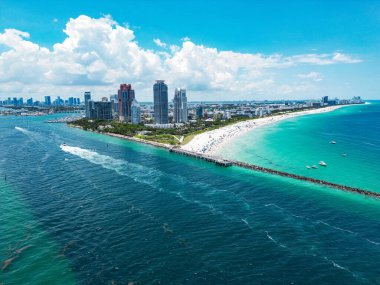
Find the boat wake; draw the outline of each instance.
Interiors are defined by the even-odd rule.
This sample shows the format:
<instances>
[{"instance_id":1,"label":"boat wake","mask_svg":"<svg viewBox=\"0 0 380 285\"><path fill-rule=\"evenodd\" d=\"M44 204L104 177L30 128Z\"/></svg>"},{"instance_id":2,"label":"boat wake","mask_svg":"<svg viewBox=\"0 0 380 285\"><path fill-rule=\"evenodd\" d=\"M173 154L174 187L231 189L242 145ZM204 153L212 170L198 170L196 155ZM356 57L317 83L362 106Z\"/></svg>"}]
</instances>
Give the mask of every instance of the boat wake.
<instances>
[{"instance_id":1,"label":"boat wake","mask_svg":"<svg viewBox=\"0 0 380 285\"><path fill-rule=\"evenodd\" d=\"M31 132L29 130L16 126L15 125L15 129L25 134L30 134Z\"/></svg>"},{"instance_id":2,"label":"boat wake","mask_svg":"<svg viewBox=\"0 0 380 285\"><path fill-rule=\"evenodd\" d=\"M107 169L114 171L120 175L128 177L139 183L145 184L159 191L172 194L179 198L185 202L195 204L206 209L216 215L220 215L229 220L239 220L241 223L241 218L229 214L224 211L225 205L214 204L213 201L216 201L218 196L223 195L224 201L229 200L228 207L234 206L234 208L240 211L244 210L250 212L245 201L229 191L224 191L211 187L203 183L190 181L185 177L173 174L169 175L164 172L138 164L100 154L95 151L67 145L62 143L60 147L62 151L76 156ZM180 189L186 189L189 185L193 185L196 189L200 189L198 197L194 197L195 191L192 192L176 191L169 192L166 187L168 179Z\"/></svg>"}]
</instances>

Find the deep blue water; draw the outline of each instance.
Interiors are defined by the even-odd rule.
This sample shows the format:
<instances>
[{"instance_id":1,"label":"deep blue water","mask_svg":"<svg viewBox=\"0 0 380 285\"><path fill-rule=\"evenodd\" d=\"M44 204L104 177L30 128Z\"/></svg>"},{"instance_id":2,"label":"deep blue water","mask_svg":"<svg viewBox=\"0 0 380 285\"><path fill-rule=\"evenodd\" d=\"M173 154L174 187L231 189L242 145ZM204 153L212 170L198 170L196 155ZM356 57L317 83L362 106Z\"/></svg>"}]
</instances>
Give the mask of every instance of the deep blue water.
<instances>
[{"instance_id":1,"label":"deep blue water","mask_svg":"<svg viewBox=\"0 0 380 285\"><path fill-rule=\"evenodd\" d=\"M5 284L133 284L380 284L380 269L377 265L380 257L380 201L305 183L252 172L234 167L225 169L208 163L172 154L164 150L87 132L57 124L44 124L44 117L0 117L0 177L8 177L0 182L0 192L3 202L0 209L0 259L5 260L17 256L5 270L0 272L0 280ZM17 249L30 245L18 255Z\"/></svg>"}]
</instances>

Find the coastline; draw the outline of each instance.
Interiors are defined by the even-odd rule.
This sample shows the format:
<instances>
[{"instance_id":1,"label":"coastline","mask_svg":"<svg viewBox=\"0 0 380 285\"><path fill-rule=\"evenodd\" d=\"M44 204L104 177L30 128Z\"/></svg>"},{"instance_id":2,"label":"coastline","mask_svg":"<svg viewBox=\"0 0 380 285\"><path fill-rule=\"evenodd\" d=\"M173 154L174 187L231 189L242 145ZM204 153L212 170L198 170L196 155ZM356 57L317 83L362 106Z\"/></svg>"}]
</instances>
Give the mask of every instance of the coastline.
<instances>
[{"instance_id":1,"label":"coastline","mask_svg":"<svg viewBox=\"0 0 380 285\"><path fill-rule=\"evenodd\" d=\"M337 106L331 106L322 108L296 112L250 120L245 121L196 135L189 143L181 147L180 149L206 155L217 156L221 147L227 145L240 136L257 128L295 117L307 115L318 114L329 112L348 106L353 106L351 105L339 105Z\"/></svg>"}]
</instances>

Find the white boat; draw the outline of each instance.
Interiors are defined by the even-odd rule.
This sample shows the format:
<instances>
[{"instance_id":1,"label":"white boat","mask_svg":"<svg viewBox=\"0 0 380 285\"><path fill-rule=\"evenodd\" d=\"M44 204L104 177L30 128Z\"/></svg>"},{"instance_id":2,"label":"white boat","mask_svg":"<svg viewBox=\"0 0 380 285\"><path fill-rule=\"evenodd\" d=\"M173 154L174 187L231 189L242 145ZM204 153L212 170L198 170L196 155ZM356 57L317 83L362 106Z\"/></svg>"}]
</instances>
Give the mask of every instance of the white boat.
<instances>
[{"instance_id":1,"label":"white boat","mask_svg":"<svg viewBox=\"0 0 380 285\"><path fill-rule=\"evenodd\" d=\"M313 169L317 169L318 167L315 165L312 166Z\"/></svg>"},{"instance_id":2,"label":"white boat","mask_svg":"<svg viewBox=\"0 0 380 285\"><path fill-rule=\"evenodd\" d=\"M336 144L336 141L330 141L330 144Z\"/></svg>"},{"instance_id":3,"label":"white boat","mask_svg":"<svg viewBox=\"0 0 380 285\"><path fill-rule=\"evenodd\" d=\"M308 169L312 168L308 165L305 167Z\"/></svg>"},{"instance_id":4,"label":"white boat","mask_svg":"<svg viewBox=\"0 0 380 285\"><path fill-rule=\"evenodd\" d=\"M343 153L342 156L346 157L348 155L345 153Z\"/></svg>"},{"instance_id":5,"label":"white boat","mask_svg":"<svg viewBox=\"0 0 380 285\"><path fill-rule=\"evenodd\" d=\"M327 166L327 165L324 161L321 161L320 160L319 165L323 166Z\"/></svg>"}]
</instances>

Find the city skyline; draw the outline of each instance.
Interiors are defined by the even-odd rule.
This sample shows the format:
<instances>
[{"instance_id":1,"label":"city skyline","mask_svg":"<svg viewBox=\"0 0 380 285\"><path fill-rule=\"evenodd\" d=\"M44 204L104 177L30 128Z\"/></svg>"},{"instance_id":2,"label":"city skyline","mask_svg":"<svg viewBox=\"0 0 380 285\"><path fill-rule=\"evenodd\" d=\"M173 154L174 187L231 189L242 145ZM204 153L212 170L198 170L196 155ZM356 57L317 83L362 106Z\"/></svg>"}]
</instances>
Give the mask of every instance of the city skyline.
<instances>
[{"instance_id":1,"label":"city skyline","mask_svg":"<svg viewBox=\"0 0 380 285\"><path fill-rule=\"evenodd\" d=\"M42 16L38 10L32 16L24 10L17 9L17 4L5 0L0 6L2 10L0 26L0 73L2 77L0 84L0 97L31 96L42 101L44 96L54 94L65 96L80 97L83 91L91 89L94 99L108 96L117 82L134 82L134 88L143 101L150 101L151 83L158 78L165 78L169 86L186 86L195 101L256 100L278 100L317 99L325 95L331 97L347 97L360 96L370 99L379 98L377 78L380 72L378 55L379 39L374 31L380 24L374 11L380 7L374 0L361 3L347 2L343 7L336 1L303 3L299 1L292 1L286 4L276 2L276 9L270 4L236 2L236 7L220 0L215 8L212 3L202 4L198 1L187 3L183 11L185 19L190 19L190 11L202 5L199 15L199 22L183 21L177 26L170 17L164 17L159 23L151 17L157 9L163 10L179 6L171 0L165 3L146 5L146 0L140 3L113 1L119 9L96 3L96 9L79 5L66 5L59 12L48 4L43 7L52 12ZM242 5L258 17L243 17L233 12ZM199 27L203 23L214 22L218 28L211 33ZM16 23L7 16L15 14L25 20L21 23ZM224 23L217 15L223 15L230 11L228 23ZM134 9L127 17L119 12L123 8ZM300 4L308 13L300 13L293 8ZM34 1L33 10L43 4L39 1ZM44 19L31 24L33 17ZM22 1L25 6L30 6L30 2ZM354 20L352 15L350 11L356 11Z\"/></svg>"}]
</instances>

